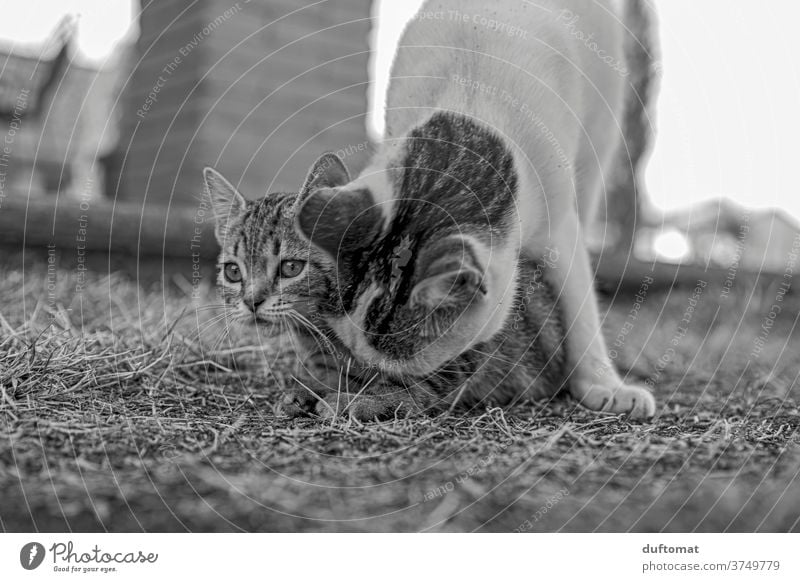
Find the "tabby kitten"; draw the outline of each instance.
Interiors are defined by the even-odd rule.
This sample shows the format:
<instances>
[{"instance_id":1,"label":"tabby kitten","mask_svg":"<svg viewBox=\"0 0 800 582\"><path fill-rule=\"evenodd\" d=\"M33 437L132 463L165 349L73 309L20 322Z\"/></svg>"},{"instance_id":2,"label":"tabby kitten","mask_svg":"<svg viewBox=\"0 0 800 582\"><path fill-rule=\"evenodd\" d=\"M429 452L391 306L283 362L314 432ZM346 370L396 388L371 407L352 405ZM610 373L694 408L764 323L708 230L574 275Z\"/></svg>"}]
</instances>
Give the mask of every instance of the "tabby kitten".
<instances>
[{"instance_id":1,"label":"tabby kitten","mask_svg":"<svg viewBox=\"0 0 800 582\"><path fill-rule=\"evenodd\" d=\"M298 208L315 192L345 184L351 179L338 157L327 153L316 162L299 194L272 194L255 201L247 201L219 173L207 168L204 173L217 221L215 232L221 246L219 284L223 298L241 319L263 327L269 335L287 334L292 338L298 355L293 386L288 387L280 405L284 413L294 416L311 412L323 417L348 414L363 421L410 413L438 411L449 407L492 404L505 405L522 398L553 396L564 382L564 332L553 295L541 277L544 270L555 267L553 263L521 262L518 288L512 300L512 316L494 336L465 350L430 371L422 364L416 368L394 365L394 358L424 361L425 351L443 339L470 308L476 284L467 249L448 237L437 238L430 243L401 236L386 262L337 265L329 253L310 244L297 232ZM343 341L333 326L347 314L357 289L353 286L352 271L364 269L399 294L375 303L370 317L376 319L376 340L388 356L383 361L366 360ZM380 219L375 224L353 221L347 234L366 242ZM431 216L438 216L442 209L428 209Z\"/></svg>"}]
</instances>

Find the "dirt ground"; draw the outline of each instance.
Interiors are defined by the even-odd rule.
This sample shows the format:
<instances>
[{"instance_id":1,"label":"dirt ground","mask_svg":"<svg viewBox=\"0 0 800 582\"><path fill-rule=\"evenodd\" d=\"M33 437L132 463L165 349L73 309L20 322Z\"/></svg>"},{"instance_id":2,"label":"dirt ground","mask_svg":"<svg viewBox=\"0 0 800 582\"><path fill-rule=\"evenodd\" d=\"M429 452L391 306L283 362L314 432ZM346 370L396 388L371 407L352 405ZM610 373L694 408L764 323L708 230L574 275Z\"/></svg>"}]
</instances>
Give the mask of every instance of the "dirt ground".
<instances>
[{"instance_id":1,"label":"dirt ground","mask_svg":"<svg viewBox=\"0 0 800 582\"><path fill-rule=\"evenodd\" d=\"M191 300L191 285L182 277L165 289L158 285L139 286L125 277L87 274L79 294L75 271L48 269L45 265L0 272L0 529L12 531L800 531L800 360L796 328L800 302L774 283L723 288L685 286L662 291L648 285L607 299L603 324L614 359L629 379L651 384L660 408L653 422L630 422L623 417L587 412L567 398L448 415L362 424L349 420L288 419L275 415L274 402L287 373L286 360L249 333L235 333L221 342L210 311L195 310L198 304L216 301L212 291L203 287L200 302Z\"/></svg>"}]
</instances>

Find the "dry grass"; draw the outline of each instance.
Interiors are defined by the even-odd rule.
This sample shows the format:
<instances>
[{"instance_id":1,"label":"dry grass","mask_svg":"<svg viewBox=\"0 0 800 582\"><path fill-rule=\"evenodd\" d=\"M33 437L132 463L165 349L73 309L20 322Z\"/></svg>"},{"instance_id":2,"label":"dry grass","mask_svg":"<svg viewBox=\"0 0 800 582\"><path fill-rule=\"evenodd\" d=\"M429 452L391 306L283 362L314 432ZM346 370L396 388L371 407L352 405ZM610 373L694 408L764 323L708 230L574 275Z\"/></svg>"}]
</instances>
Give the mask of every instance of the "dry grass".
<instances>
[{"instance_id":1,"label":"dry grass","mask_svg":"<svg viewBox=\"0 0 800 582\"><path fill-rule=\"evenodd\" d=\"M581 410L566 398L550 405L529 403L505 410L378 423L291 421L274 416L273 403L285 374L281 356L248 348L257 338L238 335L212 351L196 334L214 312L194 313L189 299L177 289L142 288L120 277L91 277L82 296L74 296L72 274L61 270L50 296L45 266L27 270L0 272L0 419L0 527L6 531L375 531L510 531L800 531L800 399L796 301L788 295L759 358L749 356L774 297L774 287L741 292L722 300L717 290L707 289L655 387L661 411L653 423L641 424ZM649 378L674 337L692 291L679 289L649 296L617 359L637 379ZM604 324L611 339L619 333L631 306L631 297L618 297ZM211 327L206 337L217 338L218 328Z\"/></svg>"}]
</instances>

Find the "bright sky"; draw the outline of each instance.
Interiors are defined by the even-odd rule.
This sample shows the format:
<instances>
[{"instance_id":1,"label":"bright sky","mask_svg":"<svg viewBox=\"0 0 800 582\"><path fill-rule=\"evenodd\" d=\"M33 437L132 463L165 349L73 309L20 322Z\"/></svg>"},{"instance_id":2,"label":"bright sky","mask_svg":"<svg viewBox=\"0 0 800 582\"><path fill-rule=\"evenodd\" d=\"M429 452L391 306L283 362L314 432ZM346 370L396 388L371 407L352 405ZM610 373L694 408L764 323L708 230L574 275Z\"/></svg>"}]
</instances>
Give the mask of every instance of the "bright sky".
<instances>
[{"instance_id":1,"label":"bright sky","mask_svg":"<svg viewBox=\"0 0 800 582\"><path fill-rule=\"evenodd\" d=\"M63 16L69 14L78 16L78 43L82 56L91 61L101 62L107 58L113 47L132 27L133 5L139 2L135 0L30 0L25 2L13 2L13 8L6 6L7 17L0 19L0 39L25 44L38 44L49 38Z\"/></svg>"},{"instance_id":2,"label":"bright sky","mask_svg":"<svg viewBox=\"0 0 800 582\"><path fill-rule=\"evenodd\" d=\"M663 0L657 3L660 11L664 75L658 106L658 138L647 176L650 193L655 204L663 208L682 206L711 197L726 196L752 207L783 207L800 219L800 174L797 170L800 132L800 52L797 46L797 24L800 20L800 3L795 0L770 0L761 4L750 0Z\"/></svg>"},{"instance_id":3,"label":"bright sky","mask_svg":"<svg viewBox=\"0 0 800 582\"><path fill-rule=\"evenodd\" d=\"M797 46L797 26L800 21L800 3L796 0L770 0L762 4L749 0L657 0L661 27L663 77L657 112L658 139L646 175L650 198L656 207L666 210L681 208L706 199L725 196L752 207L782 207L800 219L800 87L800 50ZM378 12L378 54L376 58L376 82L370 97L382 106L391 59L390 47L396 45L403 28L422 0L381 0ZM379 134L382 129L382 109L374 108L370 122Z\"/></svg>"},{"instance_id":4,"label":"bright sky","mask_svg":"<svg viewBox=\"0 0 800 582\"><path fill-rule=\"evenodd\" d=\"M800 143L800 51L797 46L796 29L800 19L800 3L796 0L771 0L762 4L749 0L657 0L660 16L664 75L658 106L658 141L646 175L652 202L661 209L669 210L719 196L727 196L751 207L782 207L800 219ZM81 53L94 60L102 60L130 28L133 0L41 0L14 3L14 18L0 19L0 38L29 43L46 39L64 13L80 14L79 41ZM378 0L377 54L374 59L376 81L370 99L376 104L369 121L371 131L381 131L382 107L393 50L403 28L422 0Z\"/></svg>"}]
</instances>

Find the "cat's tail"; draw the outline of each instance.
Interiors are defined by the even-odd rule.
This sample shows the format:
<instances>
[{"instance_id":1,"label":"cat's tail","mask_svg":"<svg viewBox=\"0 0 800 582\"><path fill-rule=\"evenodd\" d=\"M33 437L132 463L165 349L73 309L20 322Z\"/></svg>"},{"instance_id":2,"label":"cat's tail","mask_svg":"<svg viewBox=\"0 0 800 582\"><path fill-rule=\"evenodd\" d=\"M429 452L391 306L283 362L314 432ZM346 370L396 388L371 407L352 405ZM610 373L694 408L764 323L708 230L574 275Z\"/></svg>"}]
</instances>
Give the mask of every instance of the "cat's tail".
<instances>
[{"instance_id":1,"label":"cat's tail","mask_svg":"<svg viewBox=\"0 0 800 582\"><path fill-rule=\"evenodd\" d=\"M621 228L617 247L629 249L634 240L635 218L639 216L640 202L645 194L643 172L653 144L655 125L655 103L661 78L661 66L658 29L658 19L653 0L625 0L623 18L626 29L625 50L628 87L626 98L624 124L625 143L618 153L615 166L617 174L613 179L614 187L609 196L614 203L608 206L617 209L619 216L610 218Z\"/></svg>"}]
</instances>

